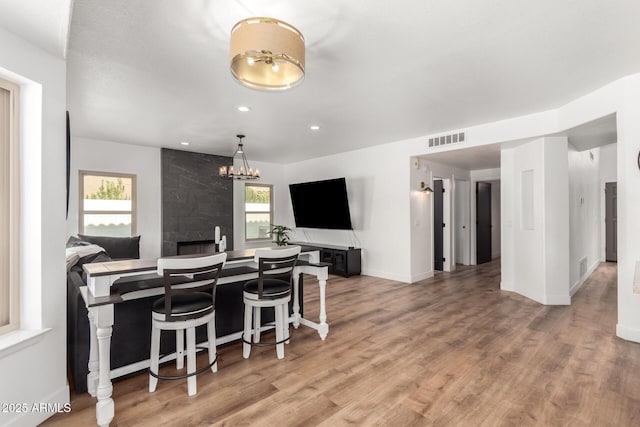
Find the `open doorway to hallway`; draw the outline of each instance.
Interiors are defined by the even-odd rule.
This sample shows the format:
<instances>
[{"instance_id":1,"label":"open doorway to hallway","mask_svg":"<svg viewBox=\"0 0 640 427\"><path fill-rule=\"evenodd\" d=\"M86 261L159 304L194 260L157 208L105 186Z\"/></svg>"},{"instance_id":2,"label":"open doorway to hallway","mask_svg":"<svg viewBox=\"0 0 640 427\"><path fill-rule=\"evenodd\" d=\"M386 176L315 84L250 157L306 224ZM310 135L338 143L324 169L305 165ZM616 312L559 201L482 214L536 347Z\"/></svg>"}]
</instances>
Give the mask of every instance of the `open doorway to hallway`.
<instances>
[{"instance_id":1,"label":"open doorway to hallway","mask_svg":"<svg viewBox=\"0 0 640 427\"><path fill-rule=\"evenodd\" d=\"M480 264L488 262L499 257L501 252L501 205L500 180L476 181L476 202L475 206L476 218L476 264Z\"/></svg>"},{"instance_id":2,"label":"open doorway to hallway","mask_svg":"<svg viewBox=\"0 0 640 427\"><path fill-rule=\"evenodd\" d=\"M451 222L444 221L452 230L452 256L456 264L475 264L491 258L501 257L501 289L517 292L544 304L571 304L571 298L598 264L612 256L606 253L607 244L618 232L610 231L607 239L605 219L605 184L615 182L617 166L616 153L617 131L615 114L586 123L556 134L521 140L442 151L423 156L427 173L434 177L445 177L452 182ZM476 189L478 183L500 195L500 207L491 213L488 221L498 233L482 240L479 224L483 220L478 216ZM616 211L617 202L609 200L610 210ZM494 218L493 212L498 212L500 217L499 226ZM486 241L488 250L481 245Z\"/></svg>"},{"instance_id":3,"label":"open doorway to hallway","mask_svg":"<svg viewBox=\"0 0 640 427\"><path fill-rule=\"evenodd\" d=\"M611 262L617 262L617 192L617 182L605 182L605 237L604 241L605 251L605 260Z\"/></svg>"}]
</instances>

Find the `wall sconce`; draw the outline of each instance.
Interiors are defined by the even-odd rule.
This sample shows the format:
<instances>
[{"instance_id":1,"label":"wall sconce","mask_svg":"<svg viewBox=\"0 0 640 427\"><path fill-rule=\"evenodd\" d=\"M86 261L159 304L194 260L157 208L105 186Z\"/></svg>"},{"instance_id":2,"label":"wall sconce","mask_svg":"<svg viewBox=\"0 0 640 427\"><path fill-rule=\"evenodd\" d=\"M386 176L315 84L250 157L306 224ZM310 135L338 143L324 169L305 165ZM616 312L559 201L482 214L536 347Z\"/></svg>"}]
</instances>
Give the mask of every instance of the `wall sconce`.
<instances>
[{"instance_id":1,"label":"wall sconce","mask_svg":"<svg viewBox=\"0 0 640 427\"><path fill-rule=\"evenodd\" d=\"M429 194L433 193L433 190L423 181L420 182L420 187L421 191L427 194Z\"/></svg>"}]
</instances>

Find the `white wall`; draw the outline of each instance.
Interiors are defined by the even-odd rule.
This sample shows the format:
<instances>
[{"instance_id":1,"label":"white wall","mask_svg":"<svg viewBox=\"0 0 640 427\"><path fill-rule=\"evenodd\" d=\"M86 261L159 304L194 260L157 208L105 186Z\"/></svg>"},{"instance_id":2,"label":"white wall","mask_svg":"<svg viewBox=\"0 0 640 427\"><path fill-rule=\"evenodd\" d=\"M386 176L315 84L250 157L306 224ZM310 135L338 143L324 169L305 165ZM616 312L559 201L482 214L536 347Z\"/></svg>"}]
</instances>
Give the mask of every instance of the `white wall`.
<instances>
[{"instance_id":1,"label":"white wall","mask_svg":"<svg viewBox=\"0 0 640 427\"><path fill-rule=\"evenodd\" d=\"M575 294L586 278L597 266L600 260L601 234L600 208L601 201L599 188L600 154L600 148L578 152L570 145L568 156L569 178L569 185L570 263L569 267L571 288L571 295ZM584 267L582 272L580 264L584 262Z\"/></svg>"},{"instance_id":2,"label":"white wall","mask_svg":"<svg viewBox=\"0 0 640 427\"><path fill-rule=\"evenodd\" d=\"M568 166L568 141L566 137L544 137L544 244L545 304L558 305L567 305L571 303L569 280L569 201Z\"/></svg>"},{"instance_id":3,"label":"white wall","mask_svg":"<svg viewBox=\"0 0 640 427\"><path fill-rule=\"evenodd\" d=\"M251 167L260 171L260 179L257 183L264 184L269 184L273 186L273 224L287 224L289 220L290 202L288 184L284 180L284 165L261 162L250 161ZM239 250L255 247L263 247L270 244L265 244L265 242L245 242L244 205L244 195L245 182L239 181L234 181L233 197L234 201L234 249ZM296 237L293 233L290 241L295 241Z\"/></svg>"},{"instance_id":4,"label":"white wall","mask_svg":"<svg viewBox=\"0 0 640 427\"><path fill-rule=\"evenodd\" d=\"M455 243L456 263L466 265L470 265L470 242L471 238L470 233L470 182L467 180L461 180L455 179L454 205L455 217L454 222L455 230L454 228Z\"/></svg>"},{"instance_id":5,"label":"white wall","mask_svg":"<svg viewBox=\"0 0 640 427\"><path fill-rule=\"evenodd\" d=\"M519 279L520 272L516 271L515 255L516 245L516 234L517 230L520 225L519 218L516 211L516 207L514 201L520 192L520 190L517 186L521 184L515 179L518 177L516 169L516 148L501 150L501 175L505 180L501 182L501 249L502 253L501 262L501 282L500 286L501 290L516 292L516 283Z\"/></svg>"},{"instance_id":6,"label":"white wall","mask_svg":"<svg viewBox=\"0 0 640 427\"><path fill-rule=\"evenodd\" d=\"M600 182L604 183L607 182L616 182L617 176L617 144L616 143L612 144L606 145L599 148L600 154L600 171L599 169Z\"/></svg>"},{"instance_id":7,"label":"white wall","mask_svg":"<svg viewBox=\"0 0 640 427\"><path fill-rule=\"evenodd\" d=\"M432 173L427 166L428 163L416 157L410 158L410 179L409 183L410 193L410 218L409 220L411 232L410 241L411 265L410 276L410 282L416 282L433 276L434 272L432 255L433 251L433 224L431 211L433 211L433 195L423 192L421 187L422 183L433 189L433 180Z\"/></svg>"},{"instance_id":8,"label":"white wall","mask_svg":"<svg viewBox=\"0 0 640 427\"><path fill-rule=\"evenodd\" d=\"M419 182L410 182L411 172L410 157L417 151L422 151L427 144L423 137L295 163L286 165L284 177L286 184L342 177L346 178L348 196L354 233L338 230L306 230L306 235L299 229L294 237L299 240L306 238L313 242L362 247L362 273L369 275L412 283L412 271L428 272L429 253L425 253L419 265L412 266L411 248L413 239L420 240L429 235L428 226L422 221L411 223L411 204L421 205L427 199L417 194ZM293 215L289 206L289 219L286 225L293 226Z\"/></svg>"},{"instance_id":9,"label":"white wall","mask_svg":"<svg viewBox=\"0 0 640 427\"><path fill-rule=\"evenodd\" d=\"M512 249L509 251L505 250L502 257L502 289L514 291L541 303L545 302L544 281L544 263L543 204L544 195L543 160L543 141L538 140L515 148L501 151L502 191L502 218L508 228L502 232L502 247ZM533 171L534 182L533 193L534 221L532 229L524 229L521 197L523 197L522 180L522 173L529 170Z\"/></svg>"},{"instance_id":10,"label":"white wall","mask_svg":"<svg viewBox=\"0 0 640 427\"><path fill-rule=\"evenodd\" d=\"M7 334L0 337L0 403L69 403L69 390L66 379L66 292L64 252L65 236L65 142L66 66L64 60L55 57L0 28L0 77L15 81L21 84L20 132L21 146L21 325L22 331ZM0 412L0 425L36 425L53 414L45 412L11 413ZM24 335L37 336L17 346L7 346L8 341L20 341L19 337Z\"/></svg>"},{"instance_id":11,"label":"white wall","mask_svg":"<svg viewBox=\"0 0 640 427\"><path fill-rule=\"evenodd\" d=\"M600 208L600 245L599 258L602 262L606 257L605 253L606 245L606 230L605 219L606 215L605 184L611 182L617 182L617 144L610 144L599 148L600 159L599 178Z\"/></svg>"},{"instance_id":12,"label":"white wall","mask_svg":"<svg viewBox=\"0 0 640 427\"><path fill-rule=\"evenodd\" d=\"M444 232L444 237L448 244L443 244L443 251L445 262L443 267L445 271L455 270L455 261L458 248L455 230L458 226L456 200L457 195L456 180L469 180L469 171L467 170L431 161L427 158L414 159L419 162L419 169L412 171L410 182L411 186L416 185L423 181L433 189L433 179L444 179L446 184L450 187L443 200L443 212L445 217L449 216ZM411 225L416 228L411 234L411 283L433 276L433 196L419 192L411 196Z\"/></svg>"},{"instance_id":13,"label":"white wall","mask_svg":"<svg viewBox=\"0 0 640 427\"><path fill-rule=\"evenodd\" d=\"M78 180L79 170L123 173L136 175L137 183L137 232L140 236L140 258L157 258L161 256L162 233L161 204L161 150L158 148L72 137L70 201L69 214L67 224L67 235L74 235L78 234L78 213L79 205ZM73 116L70 120L73 137Z\"/></svg>"},{"instance_id":14,"label":"white wall","mask_svg":"<svg viewBox=\"0 0 640 427\"><path fill-rule=\"evenodd\" d=\"M618 138L617 163L618 219L618 316L617 335L623 338L640 342L640 294L634 293L633 284L635 265L640 259L640 220L640 193L638 189L640 185L640 173L637 162L640 145L640 82L640 74L620 81L620 103L617 114L617 134Z\"/></svg>"},{"instance_id":15,"label":"white wall","mask_svg":"<svg viewBox=\"0 0 640 427\"><path fill-rule=\"evenodd\" d=\"M502 236L502 289L514 291L543 304L570 304L568 263L569 253L569 234L568 227L569 211L567 199L568 193L567 138L555 138L544 138L527 143L515 148L502 150L501 158L502 220L504 224ZM533 171L533 186L530 194L523 186L523 173L527 171ZM531 214L533 219L531 228L526 227L527 210L525 200L532 196Z\"/></svg>"},{"instance_id":16,"label":"white wall","mask_svg":"<svg viewBox=\"0 0 640 427\"><path fill-rule=\"evenodd\" d=\"M501 253L501 217L500 213L501 209L501 184L499 180L490 180L491 188L491 225L492 223L491 235L492 251L491 258L494 259L500 257Z\"/></svg>"}]
</instances>

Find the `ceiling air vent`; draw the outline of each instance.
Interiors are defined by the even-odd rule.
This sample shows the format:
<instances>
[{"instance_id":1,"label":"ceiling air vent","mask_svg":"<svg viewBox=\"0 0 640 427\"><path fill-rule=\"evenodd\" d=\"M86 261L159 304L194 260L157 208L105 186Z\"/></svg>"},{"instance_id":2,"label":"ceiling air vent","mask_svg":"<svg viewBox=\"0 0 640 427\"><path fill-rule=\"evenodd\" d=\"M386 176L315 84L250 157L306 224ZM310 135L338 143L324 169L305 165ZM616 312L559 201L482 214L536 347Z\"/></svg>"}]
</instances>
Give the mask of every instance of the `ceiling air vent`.
<instances>
[{"instance_id":1,"label":"ceiling air vent","mask_svg":"<svg viewBox=\"0 0 640 427\"><path fill-rule=\"evenodd\" d=\"M465 132L460 132L462 133L457 133L430 138L429 139L429 147L433 147L438 146L445 145L453 143L464 142L465 140Z\"/></svg>"}]
</instances>

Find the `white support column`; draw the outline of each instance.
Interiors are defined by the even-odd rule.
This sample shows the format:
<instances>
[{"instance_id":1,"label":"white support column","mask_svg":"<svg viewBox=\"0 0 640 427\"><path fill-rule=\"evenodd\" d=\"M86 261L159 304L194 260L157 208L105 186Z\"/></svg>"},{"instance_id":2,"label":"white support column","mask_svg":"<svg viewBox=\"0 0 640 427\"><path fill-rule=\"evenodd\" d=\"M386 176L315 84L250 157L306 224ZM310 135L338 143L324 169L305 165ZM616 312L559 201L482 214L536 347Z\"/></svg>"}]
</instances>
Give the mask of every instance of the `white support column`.
<instances>
[{"instance_id":1,"label":"white support column","mask_svg":"<svg viewBox=\"0 0 640 427\"><path fill-rule=\"evenodd\" d=\"M97 389L97 395L98 401L96 405L96 413L98 426L108 426L113 419L115 410L112 395L113 388L110 378L110 344L114 319L114 309L113 305L105 305L91 308L96 326L96 333L99 356L99 377Z\"/></svg>"},{"instance_id":2,"label":"white support column","mask_svg":"<svg viewBox=\"0 0 640 427\"><path fill-rule=\"evenodd\" d=\"M90 346L87 381L87 388L89 393L92 397L96 397L99 377L99 373L98 346L98 342L96 332L96 325L93 313L93 309L88 309L88 315L90 334Z\"/></svg>"},{"instance_id":3,"label":"white support column","mask_svg":"<svg viewBox=\"0 0 640 427\"><path fill-rule=\"evenodd\" d=\"M329 327L326 321L327 319L325 302L326 292L326 278L321 278L323 279L319 279L320 303L320 313L319 318L320 322L318 332L322 340L325 340L327 336L329 331Z\"/></svg>"},{"instance_id":4,"label":"white support column","mask_svg":"<svg viewBox=\"0 0 640 427\"><path fill-rule=\"evenodd\" d=\"M299 292L299 275L297 271L294 271L293 278L293 312L291 316L291 321L293 324L294 328L298 328L300 324L301 315L300 315Z\"/></svg>"},{"instance_id":5,"label":"white support column","mask_svg":"<svg viewBox=\"0 0 640 427\"><path fill-rule=\"evenodd\" d=\"M617 232L618 238L618 281L617 285L618 299L618 322L616 326L616 335L621 338L640 343L640 293L634 291L634 283L635 265L640 259L640 198L638 188L640 181L640 76L636 75L625 79L624 96L622 104L617 112L617 132L618 140L617 163L618 228Z\"/></svg>"}]
</instances>

